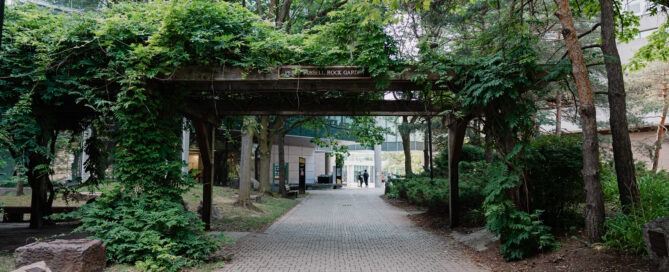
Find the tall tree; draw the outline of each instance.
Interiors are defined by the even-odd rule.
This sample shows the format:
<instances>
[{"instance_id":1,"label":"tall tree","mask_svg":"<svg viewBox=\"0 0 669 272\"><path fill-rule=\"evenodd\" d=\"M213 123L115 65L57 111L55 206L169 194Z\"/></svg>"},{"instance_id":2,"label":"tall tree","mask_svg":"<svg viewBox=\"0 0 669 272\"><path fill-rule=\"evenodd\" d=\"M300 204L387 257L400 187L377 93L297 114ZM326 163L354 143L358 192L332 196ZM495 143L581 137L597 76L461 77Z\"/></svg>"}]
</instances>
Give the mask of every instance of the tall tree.
<instances>
[{"instance_id":1,"label":"tall tree","mask_svg":"<svg viewBox=\"0 0 669 272\"><path fill-rule=\"evenodd\" d=\"M259 192L261 195L270 192L270 176L271 164L270 166L271 158L271 145L272 143L269 136L270 136L270 118L267 114L260 117L261 119L258 137L258 145L259 161L259 165L256 171L258 171L258 180L260 184Z\"/></svg>"},{"instance_id":2,"label":"tall tree","mask_svg":"<svg viewBox=\"0 0 669 272\"><path fill-rule=\"evenodd\" d=\"M555 14L559 19L563 29L561 31L567 44L568 50L572 63L572 72L576 85L579 97L578 103L582 129L583 139L582 149L583 155L583 166L582 173L586 191L585 224L586 237L589 242L599 242L603 233L603 225L605 217L604 210L604 205L599 165L599 145L597 137L596 118L596 113L594 105L594 99L591 85L577 33L575 30L573 19L568 0L556 0L558 6L558 10Z\"/></svg>"},{"instance_id":3,"label":"tall tree","mask_svg":"<svg viewBox=\"0 0 669 272\"><path fill-rule=\"evenodd\" d=\"M411 145L410 138L411 134L415 129L415 124L418 118L417 116L412 116L410 120L407 116L402 116L402 123L398 125L398 130L400 134L402 141L402 145L405 159L404 164L405 162L405 176L408 177L413 175L412 167L411 148L410 143Z\"/></svg>"},{"instance_id":4,"label":"tall tree","mask_svg":"<svg viewBox=\"0 0 669 272\"><path fill-rule=\"evenodd\" d=\"M601 12L601 34L602 40L601 49L604 55L604 60L607 73L608 85L608 98L610 110L610 123L612 138L613 151L620 201L624 208L639 203L639 193L635 175L635 171L627 118L626 97L622 69L619 55L616 44L613 0L600 0Z\"/></svg>"},{"instance_id":5,"label":"tall tree","mask_svg":"<svg viewBox=\"0 0 669 272\"><path fill-rule=\"evenodd\" d=\"M255 125L255 118L245 116L242 129L241 151L240 162L240 169L239 196L237 205L245 207L253 207L250 197L251 173L251 158Z\"/></svg>"}]
</instances>

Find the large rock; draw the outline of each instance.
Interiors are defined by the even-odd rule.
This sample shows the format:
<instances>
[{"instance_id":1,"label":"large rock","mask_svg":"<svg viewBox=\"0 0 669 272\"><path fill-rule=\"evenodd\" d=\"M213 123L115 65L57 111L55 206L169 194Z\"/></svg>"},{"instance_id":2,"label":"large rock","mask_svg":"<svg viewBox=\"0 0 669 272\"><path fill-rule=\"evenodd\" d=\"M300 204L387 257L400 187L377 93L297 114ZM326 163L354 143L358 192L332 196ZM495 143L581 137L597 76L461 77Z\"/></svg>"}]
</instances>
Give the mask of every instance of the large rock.
<instances>
[{"instance_id":1,"label":"large rock","mask_svg":"<svg viewBox=\"0 0 669 272\"><path fill-rule=\"evenodd\" d=\"M212 204L211 207L211 219L216 220L224 219L221 211L217 204ZM203 201L200 201L200 202L196 210L197 215L198 214L202 214L203 208Z\"/></svg>"},{"instance_id":2,"label":"large rock","mask_svg":"<svg viewBox=\"0 0 669 272\"><path fill-rule=\"evenodd\" d=\"M644 225L643 233L651 263L651 271L669 271L669 216L664 218L660 218L649 222Z\"/></svg>"},{"instance_id":3,"label":"large rock","mask_svg":"<svg viewBox=\"0 0 669 272\"><path fill-rule=\"evenodd\" d=\"M40 262L35 263L17 268L18 269L11 271L14 272L52 272L52 270L48 267L44 261L40 261Z\"/></svg>"},{"instance_id":4,"label":"large rock","mask_svg":"<svg viewBox=\"0 0 669 272\"><path fill-rule=\"evenodd\" d=\"M56 240L48 242L39 242L30 244L16 249L15 254L15 266L19 267L42 261L54 272L86 272L103 271L106 261L106 250L104 245L101 240L81 239L74 240Z\"/></svg>"}]
</instances>

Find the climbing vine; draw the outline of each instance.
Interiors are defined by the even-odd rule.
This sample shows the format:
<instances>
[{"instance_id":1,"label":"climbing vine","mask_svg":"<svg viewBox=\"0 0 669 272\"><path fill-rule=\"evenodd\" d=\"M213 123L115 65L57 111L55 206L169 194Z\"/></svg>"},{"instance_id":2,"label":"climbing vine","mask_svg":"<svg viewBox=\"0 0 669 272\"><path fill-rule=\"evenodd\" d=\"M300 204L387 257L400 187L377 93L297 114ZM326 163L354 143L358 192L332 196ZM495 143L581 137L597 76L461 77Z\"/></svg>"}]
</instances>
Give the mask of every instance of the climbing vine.
<instances>
[{"instance_id":1,"label":"climbing vine","mask_svg":"<svg viewBox=\"0 0 669 272\"><path fill-rule=\"evenodd\" d=\"M197 0L180 1L122 2L110 5L94 13L53 11L31 4L17 4L8 8L0 56L4 61L0 64L0 107L2 135L12 135L11 146L16 148L15 154L35 153L46 159L35 162L35 156L25 156L26 164L36 169L47 169L49 164L51 135L58 130L80 130L92 126L105 132L107 126L114 127L115 154L114 171L118 186L101 197L96 203L82 207L74 216L81 216L81 229L106 242L110 260L135 264L146 270L175 270L182 266L194 265L206 259L219 245L203 233L201 222L181 204L181 193L193 186L192 181L181 176L179 153L180 113L184 94L178 90L157 92L148 85L149 80L169 77L177 68L188 66L221 66L241 68L245 71L264 70L286 64L325 65L358 65L368 67L371 74L382 86L397 62L390 57L395 50L391 38L385 34L380 22L364 22L364 16L354 14L354 8L343 8L341 13L332 15L324 26L295 34L278 31L265 21L238 4ZM75 112L71 115L59 116L61 112ZM340 95L334 91L330 96Z\"/></svg>"}]
</instances>

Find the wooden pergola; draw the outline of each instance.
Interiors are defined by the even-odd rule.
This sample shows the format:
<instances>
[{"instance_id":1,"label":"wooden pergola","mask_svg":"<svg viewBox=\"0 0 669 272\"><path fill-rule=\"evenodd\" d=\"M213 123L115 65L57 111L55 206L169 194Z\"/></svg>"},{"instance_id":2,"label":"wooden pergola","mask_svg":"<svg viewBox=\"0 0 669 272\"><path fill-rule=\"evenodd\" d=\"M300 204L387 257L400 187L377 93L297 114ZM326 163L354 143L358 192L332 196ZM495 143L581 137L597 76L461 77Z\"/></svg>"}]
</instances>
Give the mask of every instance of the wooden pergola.
<instances>
[{"instance_id":1,"label":"wooden pergola","mask_svg":"<svg viewBox=\"0 0 669 272\"><path fill-rule=\"evenodd\" d=\"M149 81L149 88L156 91L177 89L188 92L187 108L184 113L193 123L203 165L203 202L202 219L209 230L211 219L212 187L214 175L214 156L213 149L216 126L220 117L234 115L338 116L445 116L448 120L449 144L449 176L450 180L449 213L451 227L459 225L458 176L458 166L468 119L454 118L442 114L451 106L423 100L399 100L393 99L368 101L360 96L376 94L378 98L393 92L423 90L425 86L417 84L411 80L416 73L407 71L389 80L389 84L383 88L377 88L377 84L363 68L342 66L323 67L305 66L280 66L276 70L266 71L247 72L237 68L209 67L189 67L178 70L167 78ZM431 83L432 90L446 95L451 89ZM437 75L429 75L426 82L434 83L440 79Z\"/></svg>"}]
</instances>

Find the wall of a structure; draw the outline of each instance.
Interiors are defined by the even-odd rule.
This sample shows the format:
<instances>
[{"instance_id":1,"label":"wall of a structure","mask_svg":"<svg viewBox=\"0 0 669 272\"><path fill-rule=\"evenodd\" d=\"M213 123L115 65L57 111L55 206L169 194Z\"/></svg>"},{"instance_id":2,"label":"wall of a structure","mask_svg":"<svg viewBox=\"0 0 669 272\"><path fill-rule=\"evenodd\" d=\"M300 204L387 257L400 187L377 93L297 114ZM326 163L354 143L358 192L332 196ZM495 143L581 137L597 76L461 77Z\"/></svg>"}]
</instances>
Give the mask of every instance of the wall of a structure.
<instances>
[{"instance_id":1,"label":"wall of a structure","mask_svg":"<svg viewBox=\"0 0 669 272\"><path fill-rule=\"evenodd\" d=\"M321 154L319 153L314 153L315 149L311 147L285 146L285 162L289 164L288 179L288 183L298 183L299 157L304 157L306 161L305 172L306 183L315 183L315 177L323 172L322 165L318 173L316 173L315 158L315 154ZM271 165L278 163L278 146L272 146L272 154ZM320 161L323 161L322 156Z\"/></svg>"},{"instance_id":2,"label":"wall of a structure","mask_svg":"<svg viewBox=\"0 0 669 272\"><path fill-rule=\"evenodd\" d=\"M638 132L630 133L630 139L632 144L632 148L635 161L643 161L649 170L652 166L651 154L654 152L653 146L656 140L657 134L653 130L648 132ZM666 133L665 135L665 140L662 145L662 148L660 152L660 158L658 168L662 169L669 170L669 144L666 139Z\"/></svg>"}]
</instances>

